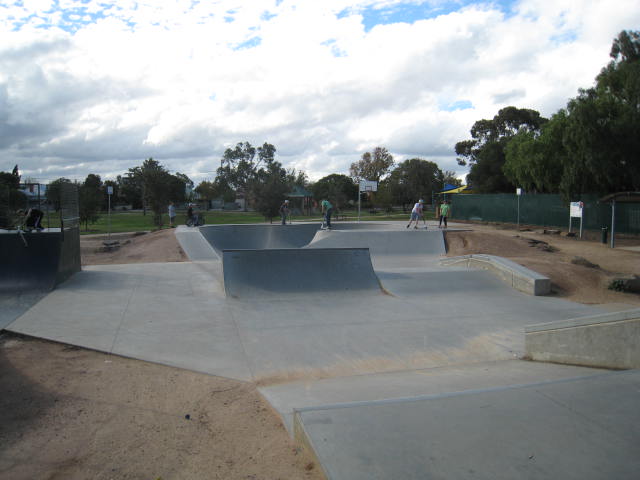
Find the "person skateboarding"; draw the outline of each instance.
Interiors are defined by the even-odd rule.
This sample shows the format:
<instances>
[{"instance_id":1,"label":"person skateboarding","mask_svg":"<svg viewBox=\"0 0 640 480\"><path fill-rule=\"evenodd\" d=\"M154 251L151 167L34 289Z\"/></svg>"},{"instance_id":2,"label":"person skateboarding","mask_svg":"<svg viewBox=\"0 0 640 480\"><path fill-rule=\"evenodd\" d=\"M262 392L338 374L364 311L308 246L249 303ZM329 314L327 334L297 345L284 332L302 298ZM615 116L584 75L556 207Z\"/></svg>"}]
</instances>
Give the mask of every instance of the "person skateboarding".
<instances>
[{"instance_id":1,"label":"person skateboarding","mask_svg":"<svg viewBox=\"0 0 640 480\"><path fill-rule=\"evenodd\" d=\"M424 221L423 211L424 207L424 200L420 199L414 206L411 213L410 221L406 228L410 228L411 224L415 221L414 229L418 229L418 223L421 218ZM425 229L426 227L426 221L425 223Z\"/></svg>"},{"instance_id":2,"label":"person skateboarding","mask_svg":"<svg viewBox=\"0 0 640 480\"><path fill-rule=\"evenodd\" d=\"M30 231L34 229L37 231L45 230L44 229L41 224L44 214L42 211L36 208L31 208L24 214L24 226L26 231Z\"/></svg>"}]
</instances>

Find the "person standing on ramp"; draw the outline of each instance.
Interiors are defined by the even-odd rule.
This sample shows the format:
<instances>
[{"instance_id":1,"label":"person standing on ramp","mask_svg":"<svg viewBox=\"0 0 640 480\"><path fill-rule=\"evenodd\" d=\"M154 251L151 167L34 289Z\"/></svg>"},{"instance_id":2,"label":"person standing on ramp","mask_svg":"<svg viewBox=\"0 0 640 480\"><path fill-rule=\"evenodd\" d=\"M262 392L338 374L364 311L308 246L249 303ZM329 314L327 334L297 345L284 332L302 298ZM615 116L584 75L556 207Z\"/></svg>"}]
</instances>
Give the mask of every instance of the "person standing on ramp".
<instances>
[{"instance_id":1,"label":"person standing on ramp","mask_svg":"<svg viewBox=\"0 0 640 480\"><path fill-rule=\"evenodd\" d=\"M444 221L444 228L447 228L447 218L450 212L451 208L447 200L446 202L446 199L440 207L439 228L442 228L442 224Z\"/></svg>"},{"instance_id":2,"label":"person standing on ramp","mask_svg":"<svg viewBox=\"0 0 640 480\"><path fill-rule=\"evenodd\" d=\"M321 228L331 230L331 216L333 211L333 207L331 203L327 199L323 199L321 203L322 212L324 215L324 222Z\"/></svg>"},{"instance_id":3,"label":"person standing on ramp","mask_svg":"<svg viewBox=\"0 0 640 480\"><path fill-rule=\"evenodd\" d=\"M406 228L409 228L415 219L415 224L414 229L418 229L418 223L421 218L424 221L423 211L424 207L424 200L420 199L414 206L411 213L410 221ZM425 223L425 229L426 227L426 221Z\"/></svg>"}]
</instances>

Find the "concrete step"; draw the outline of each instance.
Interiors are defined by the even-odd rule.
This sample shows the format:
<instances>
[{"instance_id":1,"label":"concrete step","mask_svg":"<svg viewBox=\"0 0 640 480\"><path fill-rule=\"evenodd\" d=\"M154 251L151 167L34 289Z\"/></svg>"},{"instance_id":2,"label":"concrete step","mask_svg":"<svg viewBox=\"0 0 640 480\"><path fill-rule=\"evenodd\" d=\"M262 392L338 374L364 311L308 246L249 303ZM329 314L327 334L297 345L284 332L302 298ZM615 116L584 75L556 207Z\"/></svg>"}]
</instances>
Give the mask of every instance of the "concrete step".
<instances>
[{"instance_id":1,"label":"concrete step","mask_svg":"<svg viewBox=\"0 0 640 480\"><path fill-rule=\"evenodd\" d=\"M477 363L433 368L339 377L312 381L304 381L261 387L260 391L281 416L288 431L293 435L293 414L295 409L322 408L336 404L393 400L430 395L437 395L476 390L507 387L601 374L608 371L599 369L514 360Z\"/></svg>"}]
</instances>

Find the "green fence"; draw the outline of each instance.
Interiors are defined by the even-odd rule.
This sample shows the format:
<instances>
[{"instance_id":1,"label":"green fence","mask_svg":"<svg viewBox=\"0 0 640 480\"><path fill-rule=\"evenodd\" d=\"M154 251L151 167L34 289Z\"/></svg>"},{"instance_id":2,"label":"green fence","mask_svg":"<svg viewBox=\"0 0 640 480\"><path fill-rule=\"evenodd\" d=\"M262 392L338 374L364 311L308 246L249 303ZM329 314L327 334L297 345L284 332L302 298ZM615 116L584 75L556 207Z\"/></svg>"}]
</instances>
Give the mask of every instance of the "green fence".
<instances>
[{"instance_id":1,"label":"green fence","mask_svg":"<svg viewBox=\"0 0 640 480\"><path fill-rule=\"evenodd\" d=\"M518 196L514 194L459 194L450 196L452 204L452 219L508 223L518 223ZM519 202L519 223L523 224L569 228L569 205L561 199L560 195L542 194L520 195ZM611 205L607 203L598 203L598 196L584 196L573 201L584 201L583 218L583 228L587 230L599 230L603 227L611 228ZM620 233L629 233L640 234L640 203L616 203L615 210L615 232ZM573 225L575 230L579 229L579 218L573 218Z\"/></svg>"}]
</instances>

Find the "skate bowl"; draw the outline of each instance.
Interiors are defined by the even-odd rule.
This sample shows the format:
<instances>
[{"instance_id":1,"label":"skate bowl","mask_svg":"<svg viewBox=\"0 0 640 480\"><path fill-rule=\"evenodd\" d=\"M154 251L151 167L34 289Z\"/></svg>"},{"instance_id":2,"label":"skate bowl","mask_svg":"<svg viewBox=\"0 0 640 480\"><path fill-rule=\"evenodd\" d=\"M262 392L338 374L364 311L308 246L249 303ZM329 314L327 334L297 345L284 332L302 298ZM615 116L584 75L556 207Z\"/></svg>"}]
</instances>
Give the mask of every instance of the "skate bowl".
<instances>
[{"instance_id":1,"label":"skate bowl","mask_svg":"<svg viewBox=\"0 0 640 480\"><path fill-rule=\"evenodd\" d=\"M364 248L334 248L330 249L301 249L223 250L223 265L224 287L227 297L244 300L285 297L300 295L327 296L361 294L381 294L382 290L378 278L373 269L368 249Z\"/></svg>"},{"instance_id":2,"label":"skate bowl","mask_svg":"<svg viewBox=\"0 0 640 480\"><path fill-rule=\"evenodd\" d=\"M292 225L264 224L212 225L200 227L199 231L204 238L213 248L220 258L224 249L250 249L255 250L266 249L301 248L309 244L320 229L320 223L301 223ZM383 224L335 223L333 231L368 229L369 230L388 229L389 225Z\"/></svg>"}]
</instances>

